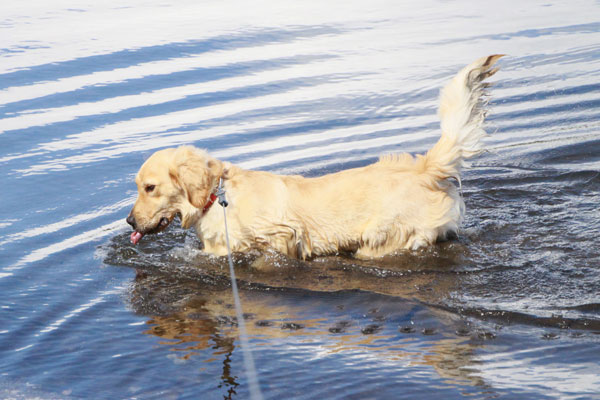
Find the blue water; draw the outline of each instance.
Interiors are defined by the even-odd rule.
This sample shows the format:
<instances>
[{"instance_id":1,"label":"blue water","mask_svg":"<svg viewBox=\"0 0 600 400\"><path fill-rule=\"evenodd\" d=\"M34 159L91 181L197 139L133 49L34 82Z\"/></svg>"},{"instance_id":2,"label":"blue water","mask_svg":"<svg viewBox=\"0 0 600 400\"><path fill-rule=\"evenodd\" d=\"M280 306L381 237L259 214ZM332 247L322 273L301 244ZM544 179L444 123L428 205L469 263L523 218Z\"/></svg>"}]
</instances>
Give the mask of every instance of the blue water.
<instances>
[{"instance_id":1,"label":"blue water","mask_svg":"<svg viewBox=\"0 0 600 400\"><path fill-rule=\"evenodd\" d=\"M195 234L176 225L133 248L125 220L137 193L133 178L144 160L158 149L191 143L241 167L313 176L368 164L385 152L424 152L438 139L437 98L441 86L466 64L487 54L505 53L490 92L487 152L470 163L461 180L468 215L459 238L424 250L363 262L344 257L324 257L301 263L274 253L234 255L250 342L264 398L331 399L447 398L600 399L600 249L600 113L600 8L596 2L419 2L304 2L292 5L266 0L255 4L141 1L88 3L10 1L0 13L0 306L0 399L89 399L244 399L249 397L226 261L204 255Z\"/></svg>"}]
</instances>

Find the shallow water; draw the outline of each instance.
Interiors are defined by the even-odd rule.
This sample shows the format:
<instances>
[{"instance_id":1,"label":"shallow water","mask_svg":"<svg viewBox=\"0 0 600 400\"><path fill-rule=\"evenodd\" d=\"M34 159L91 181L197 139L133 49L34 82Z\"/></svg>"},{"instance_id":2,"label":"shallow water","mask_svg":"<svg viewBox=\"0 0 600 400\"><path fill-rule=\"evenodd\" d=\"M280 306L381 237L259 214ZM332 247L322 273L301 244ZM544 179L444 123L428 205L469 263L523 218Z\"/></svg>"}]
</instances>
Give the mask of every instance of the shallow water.
<instances>
[{"instance_id":1,"label":"shallow water","mask_svg":"<svg viewBox=\"0 0 600 400\"><path fill-rule=\"evenodd\" d=\"M124 220L136 195L134 176L142 162L157 149L191 143L242 167L313 176L370 163L383 153L427 150L439 137L436 108L438 89L462 67L482 55L506 53L492 88L486 153L474 160L463 174L462 189L468 213L460 238L423 250L363 262L345 257L322 257L303 263L274 253L234 255L246 324L263 394L266 398L331 399L446 398L600 398L600 251L596 242L600 231L600 84L600 9L595 2L504 2L500 4L426 1L419 4L303 2L292 6L266 0L255 4L178 2L77 3L10 2L0 15L0 202L0 398L248 398L226 260L204 255L194 233L175 226L132 247Z\"/></svg>"}]
</instances>

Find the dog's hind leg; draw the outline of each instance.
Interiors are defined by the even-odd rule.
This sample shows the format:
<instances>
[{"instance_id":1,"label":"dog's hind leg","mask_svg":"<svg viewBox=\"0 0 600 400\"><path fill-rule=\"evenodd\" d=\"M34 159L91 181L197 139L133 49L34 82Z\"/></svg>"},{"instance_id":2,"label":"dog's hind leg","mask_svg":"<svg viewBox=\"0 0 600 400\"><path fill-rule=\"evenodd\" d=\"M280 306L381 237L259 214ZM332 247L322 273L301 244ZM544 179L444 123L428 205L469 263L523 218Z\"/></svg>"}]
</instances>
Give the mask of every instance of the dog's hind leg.
<instances>
[{"instance_id":1,"label":"dog's hind leg","mask_svg":"<svg viewBox=\"0 0 600 400\"><path fill-rule=\"evenodd\" d=\"M395 224L387 230L366 231L361 244L353 256L359 259L364 259L377 258L405 250L413 250L433 244L437 238L437 233L432 230L426 230L416 229L410 226L403 224Z\"/></svg>"}]
</instances>

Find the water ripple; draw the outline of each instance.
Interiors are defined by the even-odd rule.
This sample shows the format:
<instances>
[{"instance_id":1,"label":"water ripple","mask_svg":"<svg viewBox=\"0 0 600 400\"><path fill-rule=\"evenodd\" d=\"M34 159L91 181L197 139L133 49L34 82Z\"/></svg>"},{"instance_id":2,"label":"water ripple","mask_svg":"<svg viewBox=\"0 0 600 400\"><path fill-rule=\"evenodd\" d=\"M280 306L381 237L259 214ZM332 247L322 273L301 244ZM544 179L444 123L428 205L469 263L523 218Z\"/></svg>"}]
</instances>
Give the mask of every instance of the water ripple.
<instances>
[{"instance_id":1,"label":"water ripple","mask_svg":"<svg viewBox=\"0 0 600 400\"><path fill-rule=\"evenodd\" d=\"M461 66L487 53L507 53L490 91L487 150L464 171L461 187L468 211L459 238L422 250L363 262L346 256L321 257L304 262L268 252L233 255L253 349L268 398L417 398L444 397L573 398L594 396L600 385L593 377L599 328L600 253L595 242L600 232L599 86L598 5L590 1L531 3L424 2L418 6L400 2L320 2L284 3L262 0L250 7L236 0L228 3L132 1L122 4L99 2L75 8L68 2L11 2L0 20L3 42L0 46L0 187L0 286L2 377L0 394L20 398L86 397L187 398L203 393L212 398L247 398L224 259L206 256L193 232L174 227L133 247L124 219L136 194L134 174L153 151L187 143L208 149L215 157L249 168L314 176L370 163L386 152L425 152L440 136L436 111L439 89Z\"/></svg>"}]
</instances>

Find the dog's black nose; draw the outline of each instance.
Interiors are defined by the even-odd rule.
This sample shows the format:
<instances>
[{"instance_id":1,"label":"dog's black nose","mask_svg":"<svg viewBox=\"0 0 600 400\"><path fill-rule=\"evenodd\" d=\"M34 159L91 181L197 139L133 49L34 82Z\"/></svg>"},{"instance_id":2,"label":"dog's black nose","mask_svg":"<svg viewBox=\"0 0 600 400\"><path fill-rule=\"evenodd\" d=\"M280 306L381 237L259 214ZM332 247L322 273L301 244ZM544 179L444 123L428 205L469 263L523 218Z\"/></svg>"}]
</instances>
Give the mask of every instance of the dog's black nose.
<instances>
[{"instance_id":1,"label":"dog's black nose","mask_svg":"<svg viewBox=\"0 0 600 400\"><path fill-rule=\"evenodd\" d=\"M126 218L126 222L130 225L135 229L136 229L136 222L134 216L132 214L128 214L130 215Z\"/></svg>"}]
</instances>

